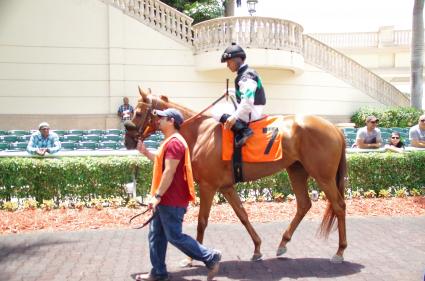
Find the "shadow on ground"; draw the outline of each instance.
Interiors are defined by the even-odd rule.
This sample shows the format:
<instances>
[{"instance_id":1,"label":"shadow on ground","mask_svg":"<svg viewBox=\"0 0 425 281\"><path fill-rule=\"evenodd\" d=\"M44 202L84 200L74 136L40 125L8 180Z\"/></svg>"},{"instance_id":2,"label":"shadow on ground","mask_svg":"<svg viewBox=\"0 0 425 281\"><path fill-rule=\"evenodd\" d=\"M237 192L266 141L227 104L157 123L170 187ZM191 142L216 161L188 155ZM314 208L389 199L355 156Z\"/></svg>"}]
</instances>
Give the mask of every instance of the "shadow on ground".
<instances>
[{"instance_id":1,"label":"shadow on ground","mask_svg":"<svg viewBox=\"0 0 425 281\"><path fill-rule=\"evenodd\" d=\"M352 275L360 272L364 267L363 265L350 262L344 262L340 264L334 264L330 263L329 259L317 258L300 258L296 259L284 258L275 258L257 262L243 261L223 261L220 265L220 271L216 279L219 280L223 277L227 279L240 280L279 280L283 278L305 278L309 277L324 278L328 278ZM190 280L195 281L200 280L204 280L208 272L204 266L200 265L189 268L183 268L178 271L170 273L171 280L176 281ZM130 275L134 279L138 273Z\"/></svg>"}]
</instances>

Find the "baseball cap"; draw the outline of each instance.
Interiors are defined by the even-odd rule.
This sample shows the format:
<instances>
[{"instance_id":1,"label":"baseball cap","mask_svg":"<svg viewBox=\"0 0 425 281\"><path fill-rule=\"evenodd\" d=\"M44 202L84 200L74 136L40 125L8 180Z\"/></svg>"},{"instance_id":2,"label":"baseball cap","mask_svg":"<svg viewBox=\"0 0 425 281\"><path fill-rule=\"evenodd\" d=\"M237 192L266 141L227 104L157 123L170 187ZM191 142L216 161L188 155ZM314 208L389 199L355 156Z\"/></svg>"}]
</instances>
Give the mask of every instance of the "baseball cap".
<instances>
[{"instance_id":1,"label":"baseball cap","mask_svg":"<svg viewBox=\"0 0 425 281\"><path fill-rule=\"evenodd\" d=\"M39 130L46 128L50 128L50 126L47 122L43 122L39 124Z\"/></svg>"},{"instance_id":2,"label":"baseball cap","mask_svg":"<svg viewBox=\"0 0 425 281\"><path fill-rule=\"evenodd\" d=\"M371 116L367 116L366 121L366 122L375 121L379 121L379 119L373 115L369 115Z\"/></svg>"},{"instance_id":3,"label":"baseball cap","mask_svg":"<svg viewBox=\"0 0 425 281\"><path fill-rule=\"evenodd\" d=\"M179 110L172 108L167 108L169 109L161 110L155 110L154 114L161 117L166 117L173 118L175 123L178 125L180 125L183 123L184 119L182 114Z\"/></svg>"}]
</instances>

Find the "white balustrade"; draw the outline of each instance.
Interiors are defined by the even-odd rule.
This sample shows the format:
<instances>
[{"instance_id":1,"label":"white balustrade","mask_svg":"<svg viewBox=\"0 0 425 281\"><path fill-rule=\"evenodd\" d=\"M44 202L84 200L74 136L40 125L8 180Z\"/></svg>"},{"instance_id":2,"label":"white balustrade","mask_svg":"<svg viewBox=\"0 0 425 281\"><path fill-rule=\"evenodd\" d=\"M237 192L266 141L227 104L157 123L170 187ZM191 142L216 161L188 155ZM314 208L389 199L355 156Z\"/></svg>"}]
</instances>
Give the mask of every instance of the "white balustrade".
<instances>
[{"instance_id":1,"label":"white balustrade","mask_svg":"<svg viewBox=\"0 0 425 281\"><path fill-rule=\"evenodd\" d=\"M378 101L386 105L409 106L409 98L391 84L351 59L332 48L307 35L304 35L303 52L304 58L306 62L316 66L332 74L359 89Z\"/></svg>"},{"instance_id":2,"label":"white balustrade","mask_svg":"<svg viewBox=\"0 0 425 281\"><path fill-rule=\"evenodd\" d=\"M191 27L193 19L173 8L157 0L103 0L103 1L111 4L120 9L127 14L152 27L161 32L166 33L182 42L192 45L192 31Z\"/></svg>"},{"instance_id":3,"label":"white balustrade","mask_svg":"<svg viewBox=\"0 0 425 281\"><path fill-rule=\"evenodd\" d=\"M245 47L252 48L257 48L286 50L301 53L302 49L302 34L303 30L302 26L293 22L281 19L251 16L249 17L230 17L213 19L196 24L192 27L194 35L194 41L195 53L205 52L215 50L220 50L228 46L233 42L235 42Z\"/></svg>"}]
</instances>

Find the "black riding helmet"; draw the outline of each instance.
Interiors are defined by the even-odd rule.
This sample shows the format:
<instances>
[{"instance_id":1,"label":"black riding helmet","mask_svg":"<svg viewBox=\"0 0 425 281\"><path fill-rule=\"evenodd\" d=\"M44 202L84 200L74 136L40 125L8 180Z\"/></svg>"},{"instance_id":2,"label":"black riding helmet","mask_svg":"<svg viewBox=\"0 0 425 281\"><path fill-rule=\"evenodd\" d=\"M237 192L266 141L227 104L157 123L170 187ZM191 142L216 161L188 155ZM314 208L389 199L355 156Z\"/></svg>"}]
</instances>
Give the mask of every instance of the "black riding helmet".
<instances>
[{"instance_id":1,"label":"black riding helmet","mask_svg":"<svg viewBox=\"0 0 425 281\"><path fill-rule=\"evenodd\" d=\"M232 45L226 48L224 52L221 57L221 62L223 63L230 59L235 57L239 57L245 60L246 56L246 54L244 50L238 45L236 43L232 43Z\"/></svg>"}]
</instances>

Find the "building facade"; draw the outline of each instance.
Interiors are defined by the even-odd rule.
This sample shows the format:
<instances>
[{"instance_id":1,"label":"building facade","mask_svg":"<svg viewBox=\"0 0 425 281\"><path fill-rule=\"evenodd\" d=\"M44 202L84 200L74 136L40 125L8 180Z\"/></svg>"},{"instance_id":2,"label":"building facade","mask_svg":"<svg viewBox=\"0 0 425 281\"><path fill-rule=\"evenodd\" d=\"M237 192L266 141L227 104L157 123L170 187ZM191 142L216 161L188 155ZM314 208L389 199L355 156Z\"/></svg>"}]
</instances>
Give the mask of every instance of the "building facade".
<instances>
[{"instance_id":1,"label":"building facade","mask_svg":"<svg viewBox=\"0 0 425 281\"><path fill-rule=\"evenodd\" d=\"M255 17L235 17L215 19L192 26L192 19L156 0L85 0L6 0L0 3L0 129L33 129L40 121L49 121L54 128L68 129L113 128L118 127L119 123L116 112L124 96L128 96L132 105L136 104L138 96L137 85L150 89L154 94L165 95L171 100L199 111L210 104L224 92L227 78L233 81L234 76L220 61L221 52L232 42L240 43L247 51L247 62L258 70L263 80L268 100L265 111L269 114L311 114L320 115L334 122L346 122L354 111L365 105L378 106L409 105L409 98L398 89L348 56L304 33L301 25L282 19ZM362 60L361 56L353 56L354 59Z\"/></svg>"}]
</instances>

